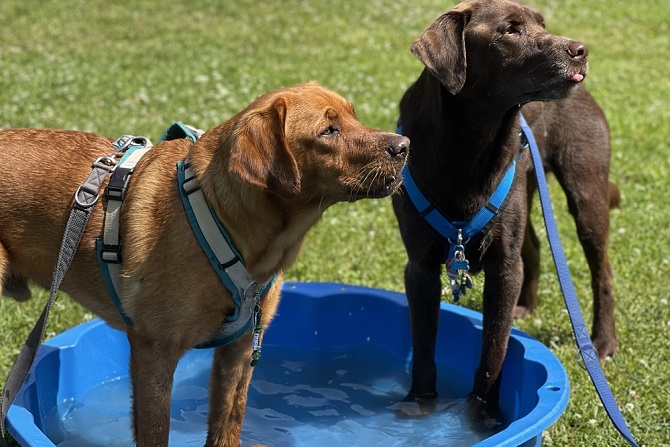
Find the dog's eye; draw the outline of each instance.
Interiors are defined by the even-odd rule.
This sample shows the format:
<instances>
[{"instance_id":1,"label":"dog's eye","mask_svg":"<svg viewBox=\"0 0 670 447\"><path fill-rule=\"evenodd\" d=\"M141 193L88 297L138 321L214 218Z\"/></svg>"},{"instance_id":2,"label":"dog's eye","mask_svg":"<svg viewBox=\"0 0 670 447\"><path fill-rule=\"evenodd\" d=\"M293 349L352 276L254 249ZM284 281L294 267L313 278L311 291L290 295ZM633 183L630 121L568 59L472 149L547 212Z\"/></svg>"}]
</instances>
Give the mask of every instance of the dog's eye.
<instances>
[{"instance_id":1,"label":"dog's eye","mask_svg":"<svg viewBox=\"0 0 670 447\"><path fill-rule=\"evenodd\" d=\"M332 124L327 127L321 132L321 136L334 136L339 134L340 132L339 128L336 124Z\"/></svg>"},{"instance_id":2,"label":"dog's eye","mask_svg":"<svg viewBox=\"0 0 670 447\"><path fill-rule=\"evenodd\" d=\"M516 24L509 24L505 29L503 33L505 35L511 35L520 34L520 30L518 25Z\"/></svg>"}]
</instances>

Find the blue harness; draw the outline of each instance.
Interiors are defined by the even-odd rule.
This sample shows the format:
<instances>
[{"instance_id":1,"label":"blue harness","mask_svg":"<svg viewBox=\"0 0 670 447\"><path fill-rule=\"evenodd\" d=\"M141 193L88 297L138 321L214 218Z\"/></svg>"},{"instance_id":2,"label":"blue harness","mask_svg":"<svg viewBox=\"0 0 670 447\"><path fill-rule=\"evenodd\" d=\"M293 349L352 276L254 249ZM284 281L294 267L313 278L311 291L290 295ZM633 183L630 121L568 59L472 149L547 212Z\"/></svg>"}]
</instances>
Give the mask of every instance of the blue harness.
<instances>
[{"instance_id":1,"label":"blue harness","mask_svg":"<svg viewBox=\"0 0 670 447\"><path fill-rule=\"evenodd\" d=\"M465 245L475 236L479 234L486 234L494 222L493 218L498 215L505 202L514 180L517 162L514 158L500 182L485 206L478 211L470 221L450 221L428 199L417 184L411 174L409 165L405 165L402 172L403 182L407 195L420 214L431 226L440 235L450 243L449 250L445 265L447 275L449 279L453 298L457 302L472 286L472 279L469 273L469 264L465 256ZM528 148L527 137L522 133L521 157L523 149ZM402 135L402 127L399 123L397 133Z\"/></svg>"},{"instance_id":2,"label":"blue harness","mask_svg":"<svg viewBox=\"0 0 670 447\"><path fill-rule=\"evenodd\" d=\"M197 345L196 348L206 348L222 346L234 341L254 325L252 366L260 359L260 334L262 330L260 301L267 293L274 283L278 275L274 276L264 283L257 283L251 280L242 257L233 244L229 234L214 212L205 200L195 176L191 173L188 159L177 163L177 178L179 191L185 211L192 229L201 247L221 281L231 293L234 305L234 313L226 318L220 330L210 341ZM119 276L122 248L121 242L118 238L118 216L105 212L105 235L97 239L98 259L103 279L114 304L127 325L132 327L133 321L124 311L120 296ZM115 142L116 152L125 151L110 180L106 193L108 204L107 209L119 209L136 162L152 147L148 139L140 137L124 136ZM164 132L160 141L186 138L195 143L203 132L181 123L175 123Z\"/></svg>"}]
</instances>

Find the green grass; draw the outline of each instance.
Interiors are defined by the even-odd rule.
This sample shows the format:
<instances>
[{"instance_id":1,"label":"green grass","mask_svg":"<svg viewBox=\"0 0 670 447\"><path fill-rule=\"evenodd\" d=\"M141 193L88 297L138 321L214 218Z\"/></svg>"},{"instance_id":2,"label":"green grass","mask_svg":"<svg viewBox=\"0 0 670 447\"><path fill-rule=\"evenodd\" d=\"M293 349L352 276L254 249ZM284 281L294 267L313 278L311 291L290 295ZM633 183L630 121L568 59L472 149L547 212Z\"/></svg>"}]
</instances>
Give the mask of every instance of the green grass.
<instances>
[{"instance_id":1,"label":"green grass","mask_svg":"<svg viewBox=\"0 0 670 447\"><path fill-rule=\"evenodd\" d=\"M48 127L86 130L110 136L136 132L156 139L168 124L178 119L207 129L225 120L260 94L277 87L315 79L351 100L364 124L393 131L399 97L421 71L421 65L407 49L427 24L452 4L428 0L309 2L294 0L279 2L188 0L182 2L74 0L43 2L32 0L3 0L0 6L0 127ZM613 147L611 176L624 193L622 207L611 214L610 249L617 290L616 319L621 352L603 367L622 410L641 446L670 446L670 337L670 253L669 197L670 143L670 47L670 11L665 0L626 2L615 0L532 0L532 4L544 13L549 31L585 41L590 47L590 74L585 83L609 117ZM406 259L388 199L333 206L309 236L299 262L286 273L287 279L303 281L337 281L403 291L402 272ZM571 380L571 399L565 414L545 434L545 446L601 446L624 445L609 422L584 371L574 361L575 348L546 243L544 247L540 310L517 325L549 346L564 363ZM0 298L0 375L4 378L47 297L41 290L36 299L24 304ZM558 185L551 179L550 188L565 249L585 315L590 325L591 303L588 270ZM86 311L66 297L59 298L48 331L55 334L91 317ZM478 309L480 298L472 293L462 305ZM537 205L533 216L539 228L541 221Z\"/></svg>"}]
</instances>

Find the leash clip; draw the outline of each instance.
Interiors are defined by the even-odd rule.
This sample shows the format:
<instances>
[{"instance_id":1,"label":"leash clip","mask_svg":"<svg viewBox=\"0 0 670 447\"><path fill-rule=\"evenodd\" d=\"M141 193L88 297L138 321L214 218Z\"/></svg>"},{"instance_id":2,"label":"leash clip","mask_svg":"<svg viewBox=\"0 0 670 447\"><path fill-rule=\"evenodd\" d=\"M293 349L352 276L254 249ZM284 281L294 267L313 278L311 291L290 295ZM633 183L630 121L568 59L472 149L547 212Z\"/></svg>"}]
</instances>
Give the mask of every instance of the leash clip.
<instances>
[{"instance_id":1,"label":"leash clip","mask_svg":"<svg viewBox=\"0 0 670 447\"><path fill-rule=\"evenodd\" d=\"M111 171L116 165L116 161L113 157L109 156L104 156L97 158L92 165L92 168L99 168Z\"/></svg>"},{"instance_id":2,"label":"leash clip","mask_svg":"<svg viewBox=\"0 0 670 447\"><path fill-rule=\"evenodd\" d=\"M99 186L91 181L91 178L96 170L104 171L105 176L112 172L116 166L116 161L111 156L102 156L95 160L92 165L93 171L85 183L80 185L75 192L74 198L75 206L82 210L86 210L92 207L98 200L100 196L99 191ZM98 175L102 175L99 172Z\"/></svg>"}]
</instances>

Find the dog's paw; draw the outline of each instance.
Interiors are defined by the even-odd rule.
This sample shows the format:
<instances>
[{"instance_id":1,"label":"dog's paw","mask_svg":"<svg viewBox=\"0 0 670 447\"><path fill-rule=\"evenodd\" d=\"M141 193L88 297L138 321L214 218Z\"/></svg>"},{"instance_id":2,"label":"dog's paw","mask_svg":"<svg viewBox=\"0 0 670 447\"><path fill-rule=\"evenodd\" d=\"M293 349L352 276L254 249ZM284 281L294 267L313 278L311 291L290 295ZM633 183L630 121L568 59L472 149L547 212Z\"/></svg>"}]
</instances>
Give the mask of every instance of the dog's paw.
<instances>
[{"instance_id":1,"label":"dog's paw","mask_svg":"<svg viewBox=\"0 0 670 447\"><path fill-rule=\"evenodd\" d=\"M617 340L613 337L598 337L594 339L593 338L592 343L598 354L601 363L605 362L608 358L612 358L617 354L619 350Z\"/></svg>"},{"instance_id":2,"label":"dog's paw","mask_svg":"<svg viewBox=\"0 0 670 447\"><path fill-rule=\"evenodd\" d=\"M397 417L405 419L415 419L428 417L436 411L437 393L423 396L416 396L410 393L401 401L389 407L396 412Z\"/></svg>"},{"instance_id":3,"label":"dog's paw","mask_svg":"<svg viewBox=\"0 0 670 447\"><path fill-rule=\"evenodd\" d=\"M490 407L485 401L475 396L470 396L467 400L467 410L469 423L472 430L479 433L484 433L495 432L502 424L502 418L498 409L492 410Z\"/></svg>"},{"instance_id":4,"label":"dog's paw","mask_svg":"<svg viewBox=\"0 0 670 447\"><path fill-rule=\"evenodd\" d=\"M526 306L518 305L517 305L514 310L513 317L515 319L525 319L525 318L531 311L531 309Z\"/></svg>"}]
</instances>

